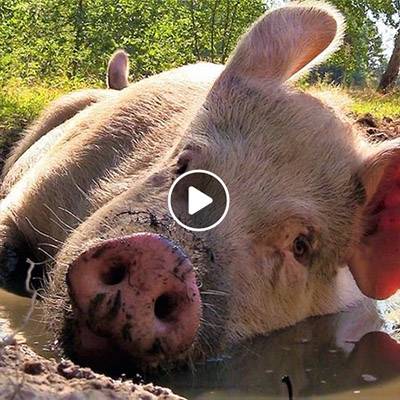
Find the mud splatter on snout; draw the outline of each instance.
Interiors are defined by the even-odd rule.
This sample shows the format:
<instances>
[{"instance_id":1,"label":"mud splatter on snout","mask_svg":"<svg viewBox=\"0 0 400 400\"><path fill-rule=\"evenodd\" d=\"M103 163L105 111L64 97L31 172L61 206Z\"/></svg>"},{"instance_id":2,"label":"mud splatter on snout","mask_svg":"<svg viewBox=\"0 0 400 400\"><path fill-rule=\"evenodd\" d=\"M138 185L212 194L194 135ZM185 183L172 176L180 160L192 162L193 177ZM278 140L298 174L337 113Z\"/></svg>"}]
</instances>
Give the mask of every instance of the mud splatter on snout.
<instances>
[{"instance_id":1,"label":"mud splatter on snout","mask_svg":"<svg viewBox=\"0 0 400 400\"><path fill-rule=\"evenodd\" d=\"M121 296L121 290L118 290L115 295L110 295L106 293L100 293L91 299L89 303L87 315L87 326L94 332L103 336L105 335L101 325L111 323L115 319L120 311L122 305Z\"/></svg>"}]
</instances>

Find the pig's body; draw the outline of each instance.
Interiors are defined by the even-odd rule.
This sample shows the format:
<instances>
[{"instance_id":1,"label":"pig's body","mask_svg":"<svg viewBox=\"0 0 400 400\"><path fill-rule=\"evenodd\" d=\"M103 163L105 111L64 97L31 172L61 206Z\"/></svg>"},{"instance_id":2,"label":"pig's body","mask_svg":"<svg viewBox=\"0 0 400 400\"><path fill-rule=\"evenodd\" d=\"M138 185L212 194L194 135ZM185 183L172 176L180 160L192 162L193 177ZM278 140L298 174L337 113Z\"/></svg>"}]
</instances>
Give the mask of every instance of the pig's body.
<instances>
[{"instance_id":1,"label":"pig's body","mask_svg":"<svg viewBox=\"0 0 400 400\"><path fill-rule=\"evenodd\" d=\"M99 101L52 130L31 145L10 169L2 186L6 197L1 204L2 216L13 215L11 229L16 225L31 248L35 250L29 256L37 261L57 256L59 244L65 242L73 231L86 219L99 211L103 214L108 204L115 214L133 209L131 205L123 202L116 210L112 200L130 190L133 182L143 183L151 177L151 186L169 186L172 182L156 173L167 166L169 159L181 150L186 129L203 103L210 88L222 70L222 66L207 64L200 64L185 67L133 84L122 92L109 94ZM320 287L324 297L321 305L317 294L315 299L307 298L307 305L294 299L285 312L276 314L271 321L261 324L257 317L247 328L257 333L291 324L310 315L335 312L357 302L361 296L353 285L351 276L344 271L334 281L330 280ZM98 226L94 225L95 217L89 226L85 226L85 237L97 243L99 237ZM145 193L140 210L144 211L152 206L151 195L155 194ZM97 233L91 239L90 228ZM215 290L225 291L216 285ZM78 255L83 248L77 248ZM75 234L79 239L79 229ZM13 187L9 182L16 182Z\"/></svg>"},{"instance_id":2,"label":"pig's body","mask_svg":"<svg viewBox=\"0 0 400 400\"><path fill-rule=\"evenodd\" d=\"M26 270L25 257L40 261L51 261L50 280L44 297L49 324L66 350L91 363L124 355L146 366L212 354L239 340L287 326L310 316L338 312L363 299L346 265L350 264L361 288L379 295L388 290L386 286L371 287L360 270L371 267L364 254L371 254L367 244L387 240L388 228L384 225L384 239L370 214L382 190L378 181L392 169L380 171L399 144L393 142L390 149L369 144L329 107L310 95L295 90L284 82L320 57L336 49L342 19L332 8L295 5L268 14L255 25L239 44L227 67L205 64L184 67L143 80L119 92L105 92L103 98L48 132L29 147L23 144L23 154L17 149L3 184L4 198L0 205L0 234L3 286L13 287L17 278L23 283ZM172 182L187 169L211 170L224 180L230 191L231 205L228 215L218 227L206 233L189 233L173 222L167 210L167 195ZM116 76L118 88L125 85L126 73ZM390 266L396 254L394 250L385 252ZM391 196L390 214L395 212ZM273 42L279 32L281 41ZM282 34L282 24L288 25Z\"/></svg>"},{"instance_id":3,"label":"pig's body","mask_svg":"<svg viewBox=\"0 0 400 400\"><path fill-rule=\"evenodd\" d=\"M36 230L44 232L58 241L65 241L67 233L64 226L49 223L49 210L73 210L74 216L66 215L62 217L64 223L72 227L77 227L77 219L85 219L93 210L92 204L99 208L128 188L123 182L146 176L153 167L162 163L181 140L185 129L204 99L210 86L222 70L222 66L207 64L185 67L147 79L132 85L122 92L99 91L97 102L79 113L75 112L72 119L67 108L59 126L55 127L49 122L50 129L43 137L34 130L32 136L30 131L15 150L17 161L11 166L6 165L6 174L2 188L4 199L1 204L1 213L11 212L15 215L21 215L21 220L15 221L34 248L42 239ZM112 174L112 181L102 184L106 190L101 190L98 185L101 180L106 179ZM35 227L36 231L28 227Z\"/></svg>"}]
</instances>

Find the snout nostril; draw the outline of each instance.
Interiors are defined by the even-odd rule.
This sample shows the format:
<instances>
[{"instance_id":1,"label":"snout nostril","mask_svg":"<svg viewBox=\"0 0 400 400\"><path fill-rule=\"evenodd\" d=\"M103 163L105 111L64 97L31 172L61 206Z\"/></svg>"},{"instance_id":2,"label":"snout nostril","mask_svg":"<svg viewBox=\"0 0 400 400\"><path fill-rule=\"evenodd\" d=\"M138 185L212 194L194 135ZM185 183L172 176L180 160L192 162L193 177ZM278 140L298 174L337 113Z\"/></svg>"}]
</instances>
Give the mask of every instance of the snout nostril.
<instances>
[{"instance_id":1,"label":"snout nostril","mask_svg":"<svg viewBox=\"0 0 400 400\"><path fill-rule=\"evenodd\" d=\"M155 315L159 320L164 321L168 321L174 318L176 311L178 307L179 300L177 295L172 293L165 293L158 297L155 302L154 311Z\"/></svg>"},{"instance_id":2,"label":"snout nostril","mask_svg":"<svg viewBox=\"0 0 400 400\"><path fill-rule=\"evenodd\" d=\"M107 271L102 273L101 276L101 281L106 285L115 285L121 283L124 279L126 275L127 271L126 266L122 264L117 264L110 267L109 267Z\"/></svg>"}]
</instances>

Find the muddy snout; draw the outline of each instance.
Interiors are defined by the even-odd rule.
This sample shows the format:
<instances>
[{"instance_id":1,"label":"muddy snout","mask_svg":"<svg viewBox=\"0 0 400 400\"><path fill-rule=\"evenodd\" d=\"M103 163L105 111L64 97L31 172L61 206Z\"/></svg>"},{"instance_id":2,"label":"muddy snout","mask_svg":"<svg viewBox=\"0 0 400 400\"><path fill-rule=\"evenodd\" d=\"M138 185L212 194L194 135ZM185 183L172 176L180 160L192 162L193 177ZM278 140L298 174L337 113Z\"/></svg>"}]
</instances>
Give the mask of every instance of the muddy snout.
<instances>
[{"instance_id":1,"label":"muddy snout","mask_svg":"<svg viewBox=\"0 0 400 400\"><path fill-rule=\"evenodd\" d=\"M183 251L171 241L157 234L139 233L105 241L82 254L70 266L67 277L67 281L77 323L74 342L74 352L85 358L96 357L99 351L108 352L112 349L117 349L142 362L152 364L165 359L174 359L189 349L195 339L200 322L201 310L201 301L192 264Z\"/></svg>"}]
</instances>

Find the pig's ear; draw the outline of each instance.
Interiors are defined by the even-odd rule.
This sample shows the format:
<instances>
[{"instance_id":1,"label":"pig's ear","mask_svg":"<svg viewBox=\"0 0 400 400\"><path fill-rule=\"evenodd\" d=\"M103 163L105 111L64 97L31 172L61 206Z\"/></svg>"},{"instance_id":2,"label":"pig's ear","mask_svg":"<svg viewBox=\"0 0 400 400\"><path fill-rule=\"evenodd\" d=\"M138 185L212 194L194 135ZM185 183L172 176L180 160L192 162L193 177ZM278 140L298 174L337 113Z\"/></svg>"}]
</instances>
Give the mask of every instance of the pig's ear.
<instances>
[{"instance_id":1,"label":"pig's ear","mask_svg":"<svg viewBox=\"0 0 400 400\"><path fill-rule=\"evenodd\" d=\"M388 141L379 152L369 157L363 165L359 174L366 193L366 201L362 210L359 239L349 254L348 264L359 287L364 294L375 299L384 299L395 293L400 287L400 140Z\"/></svg>"},{"instance_id":2,"label":"pig's ear","mask_svg":"<svg viewBox=\"0 0 400 400\"><path fill-rule=\"evenodd\" d=\"M128 54L123 50L117 50L111 57L108 64L107 73L107 87L111 89L121 90L128 86L129 65L129 61Z\"/></svg>"},{"instance_id":3,"label":"pig's ear","mask_svg":"<svg viewBox=\"0 0 400 400\"><path fill-rule=\"evenodd\" d=\"M332 7L324 4L313 5L307 3L297 3L273 10L260 18L241 39L230 59L225 71L237 75L272 80L285 81L290 78L296 78L303 72L326 59L340 45L344 26L344 20L342 15Z\"/></svg>"}]
</instances>

